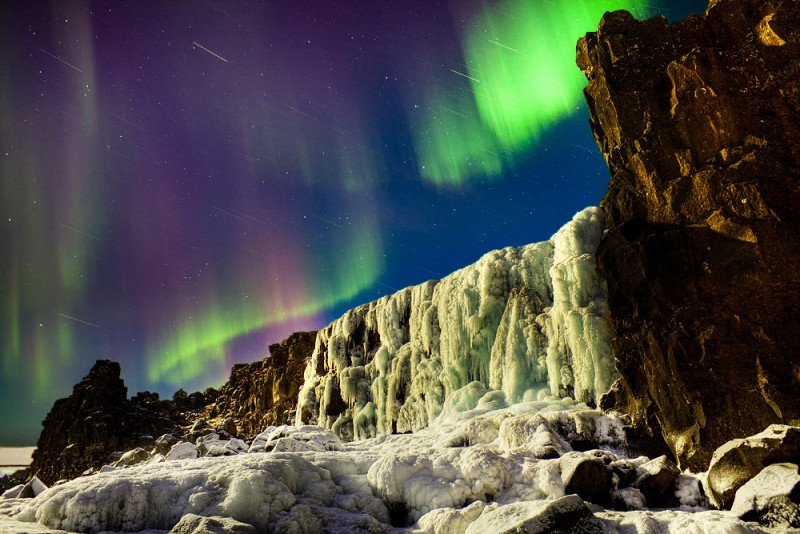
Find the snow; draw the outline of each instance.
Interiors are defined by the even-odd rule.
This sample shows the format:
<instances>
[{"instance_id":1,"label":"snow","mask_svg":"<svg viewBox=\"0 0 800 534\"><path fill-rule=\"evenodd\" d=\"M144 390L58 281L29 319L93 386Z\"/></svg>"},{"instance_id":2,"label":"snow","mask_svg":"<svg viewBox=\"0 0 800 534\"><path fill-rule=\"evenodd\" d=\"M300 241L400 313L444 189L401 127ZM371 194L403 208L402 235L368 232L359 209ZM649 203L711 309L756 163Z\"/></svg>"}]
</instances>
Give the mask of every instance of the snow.
<instances>
[{"instance_id":1,"label":"snow","mask_svg":"<svg viewBox=\"0 0 800 534\"><path fill-rule=\"evenodd\" d=\"M411 287L349 311L318 333L315 350L305 372L297 413L297 424L310 423L330 428L343 440L358 440L396 432L417 431L432 424L440 416L473 409L482 401L497 407L521 402L568 397L594 405L616 377L610 345L614 333L608 318L605 283L596 272L594 254L603 232L603 216L600 208L586 208L547 241L515 248L511 247L486 254L479 261L440 280Z\"/></svg>"},{"instance_id":2,"label":"snow","mask_svg":"<svg viewBox=\"0 0 800 534\"><path fill-rule=\"evenodd\" d=\"M500 405L483 394L472 409L437 418L436 424L413 434L380 435L371 439L343 443L332 430L312 426L267 428L248 444L250 452L228 455L150 460L79 478L47 489L34 499L0 499L0 525L16 525L6 531L44 531L43 527L70 532L129 531L166 532L183 520L182 532L203 517L245 532L248 524L260 532L428 532L433 533L496 532L484 525L542 522L531 517L548 504L565 496L562 455L601 458L609 462L625 462L634 473L648 458L627 456L623 421L568 398ZM638 489L613 487L630 512L614 512L590 505L597 519L626 533L637 525L656 525L665 532L680 532L674 524L690 532L751 532L747 525L729 513L693 512L687 509L663 511L637 510L644 502ZM699 488L697 479L687 474L681 490L691 496L688 487ZM572 450L577 442L593 450L583 452ZM184 450L198 445L180 443L174 446ZM544 446L556 448L540 458Z\"/></svg>"}]
</instances>

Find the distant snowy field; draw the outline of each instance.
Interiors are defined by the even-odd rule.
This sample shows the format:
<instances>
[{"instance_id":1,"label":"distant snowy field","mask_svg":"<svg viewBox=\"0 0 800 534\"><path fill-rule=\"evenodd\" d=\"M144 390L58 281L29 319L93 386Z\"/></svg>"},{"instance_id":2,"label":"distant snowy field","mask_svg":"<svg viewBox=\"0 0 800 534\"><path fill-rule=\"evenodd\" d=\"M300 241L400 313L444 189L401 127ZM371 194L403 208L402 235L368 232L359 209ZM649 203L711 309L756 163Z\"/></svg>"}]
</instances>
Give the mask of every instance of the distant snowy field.
<instances>
[{"instance_id":1,"label":"distant snowy field","mask_svg":"<svg viewBox=\"0 0 800 534\"><path fill-rule=\"evenodd\" d=\"M10 474L21 468L30 464L32 454L36 447L0 447L0 476Z\"/></svg>"},{"instance_id":2,"label":"distant snowy field","mask_svg":"<svg viewBox=\"0 0 800 534\"><path fill-rule=\"evenodd\" d=\"M535 401L508 406L493 392L483 396L465 412L446 410L431 428L412 434L385 436L344 444L330 430L314 427L271 427L248 444L234 439L216 452L224 456L195 457L204 445L176 444L167 458L160 454L131 467L107 467L102 472L54 486L32 499L0 498L0 532L197 532L330 532L468 534L513 531L547 504L576 507L608 532L660 532L737 533L762 532L726 513L704 510L697 478L683 474L675 492L683 506L672 510L608 511L592 504L587 508L577 497L565 498L564 467L578 456L591 455L639 469L649 459L642 457L627 458L623 422L568 399ZM227 524L228 530L195 530L206 516ZM570 443L590 444L592 451L574 452ZM208 443L204 448L210 452L221 445ZM630 491L628 495L635 501L641 493Z\"/></svg>"}]
</instances>

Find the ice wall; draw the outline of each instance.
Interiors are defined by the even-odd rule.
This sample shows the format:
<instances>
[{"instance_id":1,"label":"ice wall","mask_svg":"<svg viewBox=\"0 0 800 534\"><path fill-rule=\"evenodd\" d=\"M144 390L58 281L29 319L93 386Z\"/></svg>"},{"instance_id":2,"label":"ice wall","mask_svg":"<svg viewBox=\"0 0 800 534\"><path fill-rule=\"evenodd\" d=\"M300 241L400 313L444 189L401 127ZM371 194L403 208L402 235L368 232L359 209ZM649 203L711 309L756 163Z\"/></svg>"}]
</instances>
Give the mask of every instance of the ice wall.
<instances>
[{"instance_id":1,"label":"ice wall","mask_svg":"<svg viewBox=\"0 0 800 534\"><path fill-rule=\"evenodd\" d=\"M414 286L349 311L318 333L313 355L305 371L304 384L298 399L297 422L317 424L331 429L343 439L363 439L382 434L416 431L431 424L441 413L468 410L480 402L502 404L567 396L593 405L616 378L610 342L614 334L608 318L605 281L595 271L595 250L603 234L603 214L599 208L588 208L579 213L547 242L489 252L477 262L440 280Z\"/></svg>"}]
</instances>

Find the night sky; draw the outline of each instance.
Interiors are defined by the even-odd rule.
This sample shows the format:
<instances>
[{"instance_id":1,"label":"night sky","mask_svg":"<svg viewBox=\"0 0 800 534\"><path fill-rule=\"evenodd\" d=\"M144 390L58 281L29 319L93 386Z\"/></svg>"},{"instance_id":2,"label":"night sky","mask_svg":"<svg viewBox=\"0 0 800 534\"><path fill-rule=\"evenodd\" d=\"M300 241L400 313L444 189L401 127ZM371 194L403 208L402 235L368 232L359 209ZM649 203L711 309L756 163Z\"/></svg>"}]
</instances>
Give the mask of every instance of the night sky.
<instances>
[{"instance_id":1,"label":"night sky","mask_svg":"<svg viewBox=\"0 0 800 534\"><path fill-rule=\"evenodd\" d=\"M180 386L189 391L223 383L231 364L265 358L269 345L295 331L319 328L349 308L413 284L448 274L492 249L546 239L576 211L601 201L609 174L591 136L581 92L585 81L574 63L574 43L607 9L626 8L641 16L662 14L673 20L704 9L705 1L567 0L442 1L438 0L144 1L5 1L0 9L0 407L0 446L35 443L44 415L101 357L121 362L129 394L146 389L170 396Z\"/></svg>"}]
</instances>

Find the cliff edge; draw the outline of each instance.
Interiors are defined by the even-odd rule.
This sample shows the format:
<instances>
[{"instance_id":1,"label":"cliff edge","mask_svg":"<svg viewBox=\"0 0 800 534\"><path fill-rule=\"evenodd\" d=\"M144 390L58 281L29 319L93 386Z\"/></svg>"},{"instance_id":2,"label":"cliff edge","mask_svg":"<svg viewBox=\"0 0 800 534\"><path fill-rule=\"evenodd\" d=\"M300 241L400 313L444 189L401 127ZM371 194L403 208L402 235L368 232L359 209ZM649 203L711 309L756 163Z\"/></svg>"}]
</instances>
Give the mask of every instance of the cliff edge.
<instances>
[{"instance_id":1,"label":"cliff edge","mask_svg":"<svg viewBox=\"0 0 800 534\"><path fill-rule=\"evenodd\" d=\"M664 440L684 467L704 470L714 449L730 439L757 433L770 423L800 424L800 137L800 2L775 0L712 0L706 13L669 25L663 17L639 22L626 12L607 13L596 32L578 42L577 62L590 82L585 92L591 113L591 126L613 176L603 206L608 231L598 248L598 267L607 280L609 308L617 336L614 346L619 379L601 406L629 414L638 428Z\"/></svg>"}]
</instances>

